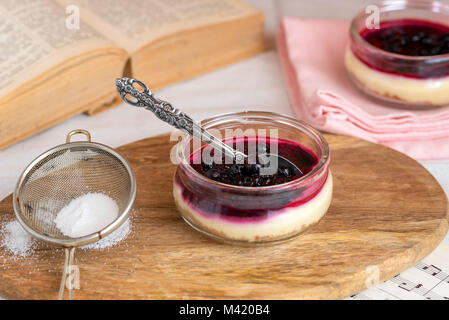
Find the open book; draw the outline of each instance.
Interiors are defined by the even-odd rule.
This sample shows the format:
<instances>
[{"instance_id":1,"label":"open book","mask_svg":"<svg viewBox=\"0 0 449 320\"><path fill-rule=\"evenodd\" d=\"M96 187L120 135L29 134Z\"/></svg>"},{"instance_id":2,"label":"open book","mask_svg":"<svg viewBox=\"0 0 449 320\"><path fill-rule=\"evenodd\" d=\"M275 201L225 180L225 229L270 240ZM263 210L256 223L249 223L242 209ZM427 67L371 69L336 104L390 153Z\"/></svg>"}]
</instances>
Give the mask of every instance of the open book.
<instances>
[{"instance_id":1,"label":"open book","mask_svg":"<svg viewBox=\"0 0 449 320\"><path fill-rule=\"evenodd\" d=\"M263 40L263 13L239 0L22 0L0 0L0 149L5 147L78 113L95 114L119 101L113 81L117 77L132 76L150 84L152 88L158 88L211 70L218 67L253 55L267 48ZM79 28L68 27L67 20L73 8L79 11Z\"/></svg>"}]
</instances>

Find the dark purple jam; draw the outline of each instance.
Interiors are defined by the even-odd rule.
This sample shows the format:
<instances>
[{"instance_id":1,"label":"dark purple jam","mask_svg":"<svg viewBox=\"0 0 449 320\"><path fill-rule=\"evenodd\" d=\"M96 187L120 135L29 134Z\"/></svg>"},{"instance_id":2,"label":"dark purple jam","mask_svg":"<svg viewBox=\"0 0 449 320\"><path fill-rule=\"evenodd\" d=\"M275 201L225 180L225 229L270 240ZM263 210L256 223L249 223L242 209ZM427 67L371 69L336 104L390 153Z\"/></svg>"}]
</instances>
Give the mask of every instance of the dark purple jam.
<instances>
[{"instance_id":1,"label":"dark purple jam","mask_svg":"<svg viewBox=\"0 0 449 320\"><path fill-rule=\"evenodd\" d=\"M439 24L422 20L404 19L385 22L380 25L380 29L366 29L360 34L365 40L374 46L381 49L392 53L410 56L427 56L440 55L449 53L449 27Z\"/></svg>"},{"instance_id":2,"label":"dark purple jam","mask_svg":"<svg viewBox=\"0 0 449 320\"><path fill-rule=\"evenodd\" d=\"M428 21L415 19L403 19L401 20L394 20L381 23L379 29L365 29L359 35L372 45L386 52L397 54L396 56L373 52L357 42L353 42L351 46L352 52L363 62L372 69L388 73L416 79L434 79L449 76L449 58L441 55L449 52L449 27ZM427 57L423 59L415 59L420 57Z\"/></svg>"},{"instance_id":3,"label":"dark purple jam","mask_svg":"<svg viewBox=\"0 0 449 320\"><path fill-rule=\"evenodd\" d=\"M277 139L278 143L278 154L289 160L302 171L302 174L294 174L293 170L286 166L279 166L274 174L268 175L261 175L260 171L263 166L258 160L256 164L237 164L235 163L227 164L223 153L221 164L213 162L209 164L202 161L199 163L194 163L198 156L198 152L190 156L190 161L191 165L196 171L210 179L219 182L236 186L255 187L259 187L276 185L288 182L297 179L311 171L319 162L319 158L315 155L313 151L297 143L282 139ZM267 142L264 146L264 150L259 152L259 144L256 144L256 153L266 153L270 153L270 142L267 138ZM258 138L252 138L244 137L244 153L248 155L248 140L254 141ZM232 147L236 148L236 139L233 139ZM213 149L210 154L213 155Z\"/></svg>"}]
</instances>

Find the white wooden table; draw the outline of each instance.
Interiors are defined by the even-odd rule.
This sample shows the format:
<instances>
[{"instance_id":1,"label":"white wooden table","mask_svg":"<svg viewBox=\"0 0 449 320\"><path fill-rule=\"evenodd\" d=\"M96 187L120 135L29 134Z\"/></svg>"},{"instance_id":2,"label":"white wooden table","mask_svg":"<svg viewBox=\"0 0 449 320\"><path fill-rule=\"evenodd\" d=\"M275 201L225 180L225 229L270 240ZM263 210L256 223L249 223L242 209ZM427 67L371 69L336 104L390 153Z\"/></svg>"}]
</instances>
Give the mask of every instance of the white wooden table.
<instances>
[{"instance_id":1,"label":"white wooden table","mask_svg":"<svg viewBox=\"0 0 449 320\"><path fill-rule=\"evenodd\" d=\"M156 95L171 102L198 120L221 113L245 110L265 110L293 115L276 52L272 50L252 58L190 80L166 88L157 92ZM169 131L171 127L155 118L150 112L129 106L123 105L93 117L82 115L76 116L30 138L0 152L0 200L11 193L21 172L30 161L44 151L58 144L64 143L66 134L71 130L81 128L89 130L93 140L114 147L129 143L144 138ZM268 41L273 42L278 19L284 13L300 17L341 18L349 18L372 1L360 0L339 1L325 0L314 1L300 0L279 1L273 0L248 0L248 2L266 11L267 20L266 27ZM449 195L449 159L436 161L421 162L435 177ZM445 239L449 244L449 237Z\"/></svg>"}]
</instances>

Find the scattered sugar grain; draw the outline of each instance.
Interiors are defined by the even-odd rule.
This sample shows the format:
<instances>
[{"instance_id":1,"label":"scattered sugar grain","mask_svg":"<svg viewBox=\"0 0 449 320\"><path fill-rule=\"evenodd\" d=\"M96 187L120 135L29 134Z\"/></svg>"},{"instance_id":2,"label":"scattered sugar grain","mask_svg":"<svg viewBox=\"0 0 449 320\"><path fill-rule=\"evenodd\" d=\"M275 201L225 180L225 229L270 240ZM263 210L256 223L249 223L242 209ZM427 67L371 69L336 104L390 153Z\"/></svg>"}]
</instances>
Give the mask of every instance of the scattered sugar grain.
<instances>
[{"instance_id":1,"label":"scattered sugar grain","mask_svg":"<svg viewBox=\"0 0 449 320\"><path fill-rule=\"evenodd\" d=\"M25 231L17 220L15 220L10 222L3 225L2 230L3 239L0 245L14 255L20 257L25 257L31 254L35 250L33 250L35 242L33 238Z\"/></svg>"}]
</instances>

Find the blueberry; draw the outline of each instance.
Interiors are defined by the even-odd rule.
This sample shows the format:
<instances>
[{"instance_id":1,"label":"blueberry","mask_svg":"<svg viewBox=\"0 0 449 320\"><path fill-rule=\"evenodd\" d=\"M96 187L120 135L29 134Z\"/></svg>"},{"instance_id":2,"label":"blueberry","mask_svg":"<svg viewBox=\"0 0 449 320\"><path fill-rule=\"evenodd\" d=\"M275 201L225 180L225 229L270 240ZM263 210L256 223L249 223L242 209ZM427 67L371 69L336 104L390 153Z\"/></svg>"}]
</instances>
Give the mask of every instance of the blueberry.
<instances>
[{"instance_id":1,"label":"blueberry","mask_svg":"<svg viewBox=\"0 0 449 320\"><path fill-rule=\"evenodd\" d=\"M212 164L207 164L203 162L202 165L202 169L204 172L209 170L210 169L214 168L213 167Z\"/></svg>"},{"instance_id":2,"label":"blueberry","mask_svg":"<svg viewBox=\"0 0 449 320\"><path fill-rule=\"evenodd\" d=\"M251 175L251 171L249 166L248 165L244 165L239 169L241 170L239 170L242 175L245 176Z\"/></svg>"},{"instance_id":3,"label":"blueberry","mask_svg":"<svg viewBox=\"0 0 449 320\"><path fill-rule=\"evenodd\" d=\"M418 35L413 35L411 39L413 42L417 42L421 40L421 37ZM407 42L403 43L404 44Z\"/></svg>"},{"instance_id":4,"label":"blueberry","mask_svg":"<svg viewBox=\"0 0 449 320\"><path fill-rule=\"evenodd\" d=\"M429 45L432 44L433 41L431 37L427 36L428 37L425 37L421 39L421 43Z\"/></svg>"},{"instance_id":5,"label":"blueberry","mask_svg":"<svg viewBox=\"0 0 449 320\"><path fill-rule=\"evenodd\" d=\"M250 184L252 180L250 177L247 176L243 178L243 183L246 185Z\"/></svg>"},{"instance_id":6,"label":"blueberry","mask_svg":"<svg viewBox=\"0 0 449 320\"><path fill-rule=\"evenodd\" d=\"M391 44L387 44L386 49L388 51L395 53L400 53L401 49L401 45L397 43L389 43Z\"/></svg>"},{"instance_id":7,"label":"blueberry","mask_svg":"<svg viewBox=\"0 0 449 320\"><path fill-rule=\"evenodd\" d=\"M239 174L243 174L245 166L246 165L240 164L236 164L234 165L237 170L238 170Z\"/></svg>"},{"instance_id":8,"label":"blueberry","mask_svg":"<svg viewBox=\"0 0 449 320\"><path fill-rule=\"evenodd\" d=\"M437 46L439 47L433 47L430 51L431 54L433 55L437 55L442 53L443 52L442 48L443 50L442 46Z\"/></svg>"},{"instance_id":9,"label":"blueberry","mask_svg":"<svg viewBox=\"0 0 449 320\"><path fill-rule=\"evenodd\" d=\"M278 168L278 172L285 177L289 177L290 176L290 172L289 168L285 166L282 166Z\"/></svg>"},{"instance_id":10,"label":"blueberry","mask_svg":"<svg viewBox=\"0 0 449 320\"><path fill-rule=\"evenodd\" d=\"M228 170L229 175L234 176L238 175L240 172L238 168L237 169L235 165L231 165Z\"/></svg>"},{"instance_id":11,"label":"blueberry","mask_svg":"<svg viewBox=\"0 0 449 320\"><path fill-rule=\"evenodd\" d=\"M408 43L408 39L407 35L402 35L400 39L400 44L403 46L407 44Z\"/></svg>"},{"instance_id":12,"label":"blueberry","mask_svg":"<svg viewBox=\"0 0 449 320\"><path fill-rule=\"evenodd\" d=\"M205 172L205 176L211 179L216 180L220 177L220 173L215 169L210 169Z\"/></svg>"},{"instance_id":13,"label":"blueberry","mask_svg":"<svg viewBox=\"0 0 449 320\"><path fill-rule=\"evenodd\" d=\"M259 174L260 164L252 164L248 166L247 167L247 172L251 175L257 175Z\"/></svg>"}]
</instances>

